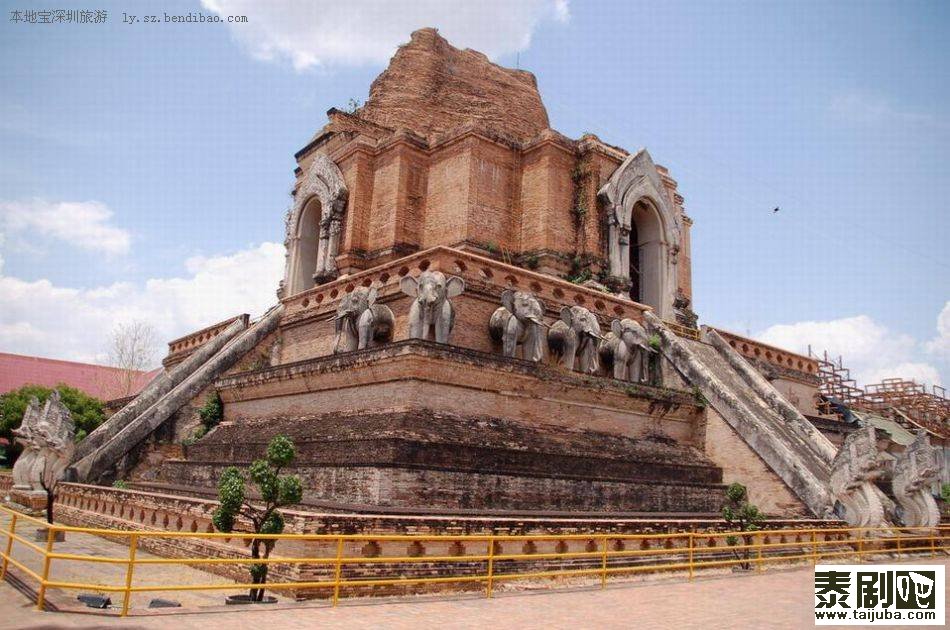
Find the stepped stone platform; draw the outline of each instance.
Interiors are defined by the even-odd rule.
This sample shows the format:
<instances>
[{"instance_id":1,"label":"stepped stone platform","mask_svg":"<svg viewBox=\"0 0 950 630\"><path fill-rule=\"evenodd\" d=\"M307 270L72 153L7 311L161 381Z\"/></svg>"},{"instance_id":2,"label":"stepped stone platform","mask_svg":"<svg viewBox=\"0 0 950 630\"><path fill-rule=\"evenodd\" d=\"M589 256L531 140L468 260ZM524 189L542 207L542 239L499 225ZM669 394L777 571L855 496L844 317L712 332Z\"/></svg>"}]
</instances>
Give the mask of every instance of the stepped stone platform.
<instances>
[{"instance_id":1,"label":"stepped stone platform","mask_svg":"<svg viewBox=\"0 0 950 630\"><path fill-rule=\"evenodd\" d=\"M712 514L718 512L723 498L722 471L701 450L704 428L701 406L690 392L627 383L608 378L564 372L553 367L423 340L408 340L383 346L228 375L215 383L225 403L225 422L185 451L184 459L169 459L131 480L140 486L210 497L225 466L247 464L261 456L274 435L291 436L298 449L293 471L303 480L306 504L325 507L336 505L352 509L401 510L406 509L550 512Z\"/></svg>"},{"instance_id":2,"label":"stepped stone platform","mask_svg":"<svg viewBox=\"0 0 950 630\"><path fill-rule=\"evenodd\" d=\"M294 471L301 476L307 489L304 502L315 506L331 503L397 508L426 505L432 508L577 511L604 512L616 511L716 513L722 500L722 471L697 450L657 435L635 438L583 430L532 426L522 422L482 416L466 417L423 409L389 413L330 414L236 422L219 428L187 450L187 459L165 461L158 480L181 489L212 490L224 466L246 464L263 454L269 440L279 433L293 438L298 450Z\"/></svg>"}]
</instances>

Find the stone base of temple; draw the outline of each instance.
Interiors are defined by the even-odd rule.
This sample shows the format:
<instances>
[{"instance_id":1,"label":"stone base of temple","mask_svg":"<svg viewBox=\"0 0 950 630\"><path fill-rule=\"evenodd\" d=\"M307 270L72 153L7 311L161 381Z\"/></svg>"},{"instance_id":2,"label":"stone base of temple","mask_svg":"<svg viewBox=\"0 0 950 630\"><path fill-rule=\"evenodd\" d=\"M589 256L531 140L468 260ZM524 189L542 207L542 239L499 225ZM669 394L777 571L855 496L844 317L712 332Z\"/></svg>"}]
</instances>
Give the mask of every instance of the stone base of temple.
<instances>
[{"instance_id":1,"label":"stone base of temple","mask_svg":"<svg viewBox=\"0 0 950 630\"><path fill-rule=\"evenodd\" d=\"M691 393L584 375L481 352L412 339L366 350L323 357L225 377L216 383L227 409L225 421L201 440L185 449L184 459L165 459L158 468L142 468L129 480L143 487L167 488L197 496L213 496L223 469L230 465L246 466L264 454L267 444L276 434L291 437L298 451L291 471L303 479L304 505L351 510L469 510L507 512L717 514L723 498L722 470L703 454L704 412Z\"/></svg>"},{"instance_id":2,"label":"stone base of temple","mask_svg":"<svg viewBox=\"0 0 950 630\"><path fill-rule=\"evenodd\" d=\"M44 513L47 505L47 494L43 491L35 491L19 488L15 486L10 491L10 502L24 511L31 514Z\"/></svg>"}]
</instances>

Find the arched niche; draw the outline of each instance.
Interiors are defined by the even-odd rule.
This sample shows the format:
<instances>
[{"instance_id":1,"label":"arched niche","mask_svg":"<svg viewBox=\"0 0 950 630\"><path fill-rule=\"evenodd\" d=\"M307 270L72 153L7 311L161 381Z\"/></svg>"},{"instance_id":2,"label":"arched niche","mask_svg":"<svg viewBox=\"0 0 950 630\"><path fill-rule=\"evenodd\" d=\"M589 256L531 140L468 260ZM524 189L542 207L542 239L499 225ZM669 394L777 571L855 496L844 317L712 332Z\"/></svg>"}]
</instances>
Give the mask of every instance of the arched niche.
<instances>
[{"instance_id":1,"label":"arched niche","mask_svg":"<svg viewBox=\"0 0 950 630\"><path fill-rule=\"evenodd\" d=\"M341 172L335 163L323 154L317 154L307 169L305 177L296 190L294 201L286 216L286 232L285 243L286 251L285 274L278 293L282 297L292 296L336 277L337 273L335 260L338 250L348 192Z\"/></svg>"},{"instance_id":2,"label":"arched niche","mask_svg":"<svg viewBox=\"0 0 950 630\"><path fill-rule=\"evenodd\" d=\"M647 197L635 202L631 215L630 262L630 271L638 271L638 277L631 276L631 299L658 309L663 302L667 271L666 267L667 249L661 217L654 204Z\"/></svg>"},{"instance_id":3,"label":"arched niche","mask_svg":"<svg viewBox=\"0 0 950 630\"><path fill-rule=\"evenodd\" d=\"M610 275L627 284L632 299L652 307L661 318L673 319L677 285L676 260L680 245L680 229L666 196L660 175L646 150L642 149L629 157L619 166L599 192L605 204L608 231L607 256ZM631 276L636 270L638 277Z\"/></svg>"},{"instance_id":4,"label":"arched niche","mask_svg":"<svg viewBox=\"0 0 950 630\"><path fill-rule=\"evenodd\" d=\"M314 275L317 269L322 206L318 197L314 195L306 201L299 216L295 232L296 240L297 255L293 257L293 267L290 271L290 280L291 294L295 294L308 289L315 285Z\"/></svg>"}]
</instances>

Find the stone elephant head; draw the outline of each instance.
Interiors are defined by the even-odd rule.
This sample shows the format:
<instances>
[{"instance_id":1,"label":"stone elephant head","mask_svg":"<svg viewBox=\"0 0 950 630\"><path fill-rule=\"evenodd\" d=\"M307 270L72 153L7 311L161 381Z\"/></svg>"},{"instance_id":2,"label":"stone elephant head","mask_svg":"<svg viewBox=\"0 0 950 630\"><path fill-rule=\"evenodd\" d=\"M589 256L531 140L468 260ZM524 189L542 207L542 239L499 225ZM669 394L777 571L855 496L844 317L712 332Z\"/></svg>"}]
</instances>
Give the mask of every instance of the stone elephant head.
<instances>
[{"instance_id":1,"label":"stone elephant head","mask_svg":"<svg viewBox=\"0 0 950 630\"><path fill-rule=\"evenodd\" d=\"M341 298L336 315L332 318L335 322L336 338L334 353L344 352L371 347L374 342L384 342L391 339L394 322L392 311L386 305L376 304L379 290L375 287L358 287Z\"/></svg>"},{"instance_id":2,"label":"stone elephant head","mask_svg":"<svg viewBox=\"0 0 950 630\"><path fill-rule=\"evenodd\" d=\"M501 294L502 306L494 312L489 323L489 327L493 338L502 342L504 356L515 357L518 345L522 345L522 359L537 362L543 358L543 338L542 329L549 327L543 320L545 308L542 302L531 293L508 289Z\"/></svg>"},{"instance_id":3,"label":"stone elephant head","mask_svg":"<svg viewBox=\"0 0 950 630\"><path fill-rule=\"evenodd\" d=\"M456 276L447 277L439 271L425 271L416 278L407 275L400 280L400 287L403 293L415 298L410 308L409 319L409 338L429 339L430 330L434 330L435 341L439 343L447 343L454 324L455 311L450 299L464 292L464 280Z\"/></svg>"},{"instance_id":4,"label":"stone elephant head","mask_svg":"<svg viewBox=\"0 0 950 630\"><path fill-rule=\"evenodd\" d=\"M600 356L603 361L613 373L613 378L634 382L641 382L646 378L648 371L648 363L649 355L655 351L649 346L649 338L643 327L637 321L627 318L620 320L615 318L611 323L611 330L606 336L600 347Z\"/></svg>"},{"instance_id":5,"label":"stone elephant head","mask_svg":"<svg viewBox=\"0 0 950 630\"><path fill-rule=\"evenodd\" d=\"M548 333L549 347L561 356L561 365L569 369L574 369L575 359L579 357L579 371L591 374L596 373L599 369L597 357L598 344L605 339L601 334L600 326L596 316L587 309L581 306L563 307L560 314L562 318L552 326Z\"/></svg>"}]
</instances>

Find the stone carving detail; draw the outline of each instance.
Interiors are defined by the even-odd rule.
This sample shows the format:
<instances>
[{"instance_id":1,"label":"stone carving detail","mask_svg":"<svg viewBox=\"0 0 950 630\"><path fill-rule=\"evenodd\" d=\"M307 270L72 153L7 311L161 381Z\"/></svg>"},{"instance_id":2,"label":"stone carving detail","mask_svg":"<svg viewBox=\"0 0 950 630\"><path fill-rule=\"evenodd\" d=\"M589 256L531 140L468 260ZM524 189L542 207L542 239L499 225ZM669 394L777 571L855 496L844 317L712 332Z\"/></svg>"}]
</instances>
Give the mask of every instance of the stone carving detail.
<instances>
[{"instance_id":1,"label":"stone carving detail","mask_svg":"<svg viewBox=\"0 0 950 630\"><path fill-rule=\"evenodd\" d=\"M939 468L935 449L933 448L925 431L919 430L914 442L901 453L894 465L892 484L892 489L901 509L901 519L904 525L910 527L936 527L940 522L940 511L930 489L939 477Z\"/></svg>"},{"instance_id":2,"label":"stone carving detail","mask_svg":"<svg viewBox=\"0 0 950 630\"><path fill-rule=\"evenodd\" d=\"M335 322L336 334L334 353L338 353L371 347L377 343L384 343L391 340L394 324L394 315L389 307L376 303L378 292L377 288L358 287L341 298L336 315L332 318Z\"/></svg>"},{"instance_id":3,"label":"stone carving detail","mask_svg":"<svg viewBox=\"0 0 950 630\"><path fill-rule=\"evenodd\" d=\"M54 390L42 408L35 397L31 398L20 427L12 432L24 450L15 463L12 474L14 484L12 497L34 508L34 494L43 496L52 491L65 472L73 457L75 450L75 426L69 411L61 401L59 392Z\"/></svg>"},{"instance_id":4,"label":"stone carving detail","mask_svg":"<svg viewBox=\"0 0 950 630\"><path fill-rule=\"evenodd\" d=\"M884 507L875 490L874 482L884 475L884 461L878 452L874 427L864 427L849 434L831 464L830 479L830 491L843 508L843 514L839 515L851 525L857 527L879 527L885 524Z\"/></svg>"},{"instance_id":5,"label":"stone carving detail","mask_svg":"<svg viewBox=\"0 0 950 630\"><path fill-rule=\"evenodd\" d=\"M285 276L279 291L281 298L287 291L291 295L309 287L295 285L299 267L307 257L300 250L303 236L300 232L301 216L305 207L314 196L321 203L321 215L315 268L302 271L312 276L315 282L323 282L336 276L335 258L339 250L339 244L348 193L342 174L337 165L324 154L317 154L309 167L305 178L297 190L294 201L285 218L285 241L286 255Z\"/></svg>"},{"instance_id":6,"label":"stone carving detail","mask_svg":"<svg viewBox=\"0 0 950 630\"><path fill-rule=\"evenodd\" d=\"M657 210L659 223L653 235L638 225L638 236L641 241L647 240L641 252L641 261L634 261L641 270L640 282L648 303L655 308L661 318L672 318L677 281L676 265L681 241L681 229L672 209L660 176L648 152L642 149L627 158L614 172L598 193L605 204L608 233L608 259L610 275L626 282L631 281L630 272L631 235L634 208L639 201L646 200ZM644 257L650 257L650 264L644 264Z\"/></svg>"},{"instance_id":7,"label":"stone carving detail","mask_svg":"<svg viewBox=\"0 0 950 630\"><path fill-rule=\"evenodd\" d=\"M430 339L430 332L434 331L434 340L439 343L447 343L454 325L455 313L450 299L459 295L464 291L464 280L457 276L446 277L443 273L436 271L425 271L416 278L407 275L400 280L400 287L402 292L414 298L409 313L409 337L416 339Z\"/></svg>"},{"instance_id":8,"label":"stone carving detail","mask_svg":"<svg viewBox=\"0 0 950 630\"><path fill-rule=\"evenodd\" d=\"M577 371L589 374L596 374L599 368L598 359L598 345L603 339L597 317L587 309L580 306L562 307L561 319L553 324L548 332L548 341L550 349L556 354L560 355L560 364L570 370L575 370L575 358L577 361Z\"/></svg>"},{"instance_id":9,"label":"stone carving detail","mask_svg":"<svg viewBox=\"0 0 950 630\"><path fill-rule=\"evenodd\" d=\"M638 383L647 380L649 372L649 354L656 352L649 346L649 338L643 327L637 321L627 318L621 319L614 319L611 323L611 331L607 333L599 349L601 359L616 379Z\"/></svg>"},{"instance_id":10,"label":"stone carving detail","mask_svg":"<svg viewBox=\"0 0 950 630\"><path fill-rule=\"evenodd\" d=\"M502 307L495 310L489 321L489 330L493 339L502 343L504 357L517 357L517 347L521 345L521 358L528 361L539 362L543 359L544 335L542 329L550 327L542 320L545 309L543 303L531 293L508 289L501 294Z\"/></svg>"}]
</instances>

